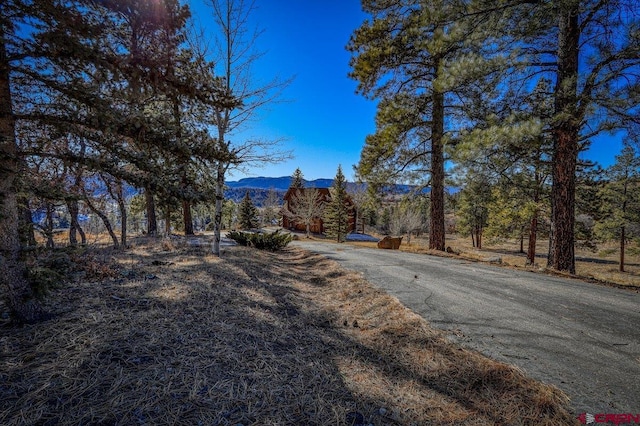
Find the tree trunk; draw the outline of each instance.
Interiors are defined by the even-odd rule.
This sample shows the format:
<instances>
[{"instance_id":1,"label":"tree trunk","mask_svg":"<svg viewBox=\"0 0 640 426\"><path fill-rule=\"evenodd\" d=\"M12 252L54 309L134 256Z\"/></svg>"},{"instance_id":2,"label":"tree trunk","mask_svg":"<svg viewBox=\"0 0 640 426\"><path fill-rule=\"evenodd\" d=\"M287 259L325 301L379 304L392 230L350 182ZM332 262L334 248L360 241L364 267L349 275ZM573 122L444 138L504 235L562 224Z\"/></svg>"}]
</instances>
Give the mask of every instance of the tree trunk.
<instances>
[{"instance_id":1,"label":"tree trunk","mask_svg":"<svg viewBox=\"0 0 640 426\"><path fill-rule=\"evenodd\" d=\"M86 203L90 210L100 217L111 238L113 242L114 248L118 248L120 247L118 239L108 218L106 214L104 213L93 204L85 191L84 197Z\"/></svg>"},{"instance_id":2,"label":"tree trunk","mask_svg":"<svg viewBox=\"0 0 640 426\"><path fill-rule=\"evenodd\" d=\"M625 261L625 226L621 226L620 247L620 258L619 269L620 273L625 271L624 267Z\"/></svg>"},{"instance_id":3,"label":"tree trunk","mask_svg":"<svg viewBox=\"0 0 640 426\"><path fill-rule=\"evenodd\" d=\"M67 199L67 207L70 217L69 240L70 245L74 246L78 244L77 237L77 232L84 236L84 233L81 228L79 224L78 218L79 212L79 205L77 199ZM86 238L82 238L83 240Z\"/></svg>"},{"instance_id":4,"label":"tree trunk","mask_svg":"<svg viewBox=\"0 0 640 426\"><path fill-rule=\"evenodd\" d=\"M120 244L122 248L127 248L127 221L126 202L124 194L124 189L122 180L108 178L104 175L100 175L111 198L117 202L119 208L121 227ZM78 178L76 185L79 190L82 190L79 184L80 180Z\"/></svg>"},{"instance_id":5,"label":"tree trunk","mask_svg":"<svg viewBox=\"0 0 640 426\"><path fill-rule=\"evenodd\" d=\"M191 203L187 200L183 200L182 203L183 211L184 231L185 236L194 235L193 220L192 216Z\"/></svg>"},{"instance_id":6,"label":"tree trunk","mask_svg":"<svg viewBox=\"0 0 640 426\"><path fill-rule=\"evenodd\" d=\"M53 217L54 207L52 203L46 200L46 218L44 231L47 239L46 243L46 247L51 249L55 247L55 243L53 238L54 228Z\"/></svg>"},{"instance_id":7,"label":"tree trunk","mask_svg":"<svg viewBox=\"0 0 640 426\"><path fill-rule=\"evenodd\" d=\"M171 207L167 204L165 208L165 234L167 237L171 235Z\"/></svg>"},{"instance_id":8,"label":"tree trunk","mask_svg":"<svg viewBox=\"0 0 640 426\"><path fill-rule=\"evenodd\" d=\"M524 229L522 229L520 235L520 248L519 253L525 253L524 250Z\"/></svg>"},{"instance_id":9,"label":"tree trunk","mask_svg":"<svg viewBox=\"0 0 640 426\"><path fill-rule=\"evenodd\" d=\"M538 213L537 208L532 217L530 222L528 248L526 265L534 265L535 263L536 246L537 238L537 233Z\"/></svg>"},{"instance_id":10,"label":"tree trunk","mask_svg":"<svg viewBox=\"0 0 640 426\"><path fill-rule=\"evenodd\" d=\"M20 260L20 248L19 211L17 199L18 188L16 186L18 175L19 165L15 135L15 120L13 115L11 94L9 78L9 64L6 52L4 27L0 26L0 195L0 261L0 284L7 290L2 292L4 297L8 298L8 304L17 322L34 323L47 317L41 306L35 298L30 285L26 278L26 268Z\"/></svg>"},{"instance_id":11,"label":"tree trunk","mask_svg":"<svg viewBox=\"0 0 640 426\"><path fill-rule=\"evenodd\" d=\"M549 239L547 255L547 268L551 268L552 266L553 260L553 256L552 254L554 249L554 245L555 239L553 235L555 227L553 223L553 205L551 206L552 210L552 213L550 218Z\"/></svg>"},{"instance_id":12,"label":"tree trunk","mask_svg":"<svg viewBox=\"0 0 640 426\"><path fill-rule=\"evenodd\" d=\"M580 31L578 17L578 2L572 2L572 5L561 8L559 15L558 60L557 82L555 89L555 117L552 125L554 148L552 163L553 184L552 189L552 242L550 246L549 266L555 270L575 273L574 238L575 214L575 176L578 151L579 119L577 115L578 99L577 95L578 61Z\"/></svg>"},{"instance_id":13,"label":"tree trunk","mask_svg":"<svg viewBox=\"0 0 640 426\"><path fill-rule=\"evenodd\" d=\"M153 195L149 189L145 187L145 196L147 219L147 234L155 236L158 232L157 225L157 220L155 203Z\"/></svg>"},{"instance_id":14,"label":"tree trunk","mask_svg":"<svg viewBox=\"0 0 640 426\"><path fill-rule=\"evenodd\" d=\"M474 234L474 230L472 228L471 232L472 246L474 248L476 247L476 243Z\"/></svg>"},{"instance_id":15,"label":"tree trunk","mask_svg":"<svg viewBox=\"0 0 640 426\"><path fill-rule=\"evenodd\" d=\"M70 223L68 235L69 239L69 245L73 246L77 245L77 229L76 225L77 223L77 219L78 207L73 205L73 201L68 199L66 203L68 212L70 216Z\"/></svg>"},{"instance_id":16,"label":"tree trunk","mask_svg":"<svg viewBox=\"0 0 640 426\"><path fill-rule=\"evenodd\" d=\"M431 134L432 138L431 169L430 219L429 238L429 249L445 251L445 228L444 205L444 160L443 145L444 123L444 94L434 89L433 88L432 101L432 123ZM434 67L438 68L438 61L436 61Z\"/></svg>"},{"instance_id":17,"label":"tree trunk","mask_svg":"<svg viewBox=\"0 0 640 426\"><path fill-rule=\"evenodd\" d=\"M213 254L219 257L220 253L221 230L222 224L222 210L224 198L224 190L225 172L224 165L220 162L217 168L217 172L215 188L215 200L214 223L214 233Z\"/></svg>"},{"instance_id":18,"label":"tree trunk","mask_svg":"<svg viewBox=\"0 0 640 426\"><path fill-rule=\"evenodd\" d=\"M17 196L19 213L19 225L20 245L28 247L35 247L37 244L35 236L33 220L28 198L26 197Z\"/></svg>"},{"instance_id":19,"label":"tree trunk","mask_svg":"<svg viewBox=\"0 0 640 426\"><path fill-rule=\"evenodd\" d=\"M120 243L122 248L127 248L127 221L128 219L127 214L126 203L122 181L117 181L116 185L116 189L115 193L120 213L121 221L121 228Z\"/></svg>"}]
</instances>

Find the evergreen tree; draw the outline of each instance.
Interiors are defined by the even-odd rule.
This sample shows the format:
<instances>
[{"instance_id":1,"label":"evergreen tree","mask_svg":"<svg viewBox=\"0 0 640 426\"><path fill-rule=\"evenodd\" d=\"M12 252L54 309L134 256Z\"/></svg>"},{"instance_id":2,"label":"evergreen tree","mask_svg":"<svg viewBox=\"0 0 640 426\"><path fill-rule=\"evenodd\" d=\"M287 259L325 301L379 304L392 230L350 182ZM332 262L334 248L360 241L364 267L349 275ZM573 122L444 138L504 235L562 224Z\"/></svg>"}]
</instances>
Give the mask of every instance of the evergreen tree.
<instances>
[{"instance_id":1,"label":"evergreen tree","mask_svg":"<svg viewBox=\"0 0 640 426\"><path fill-rule=\"evenodd\" d=\"M628 141L624 145L622 151L616 158L616 163L606 170L607 180L599 192L602 201L603 217L596 225L596 233L605 240L617 238L619 242L619 270L624 273L625 259L625 245L630 238L640 237L640 155Z\"/></svg>"},{"instance_id":2,"label":"evergreen tree","mask_svg":"<svg viewBox=\"0 0 640 426\"><path fill-rule=\"evenodd\" d=\"M234 224L237 220L237 214L238 206L232 199L228 199L224 201L222 212L222 222L223 226L227 229L233 229Z\"/></svg>"},{"instance_id":3,"label":"evergreen tree","mask_svg":"<svg viewBox=\"0 0 640 426\"><path fill-rule=\"evenodd\" d=\"M330 190L330 194L331 198L325 207L324 212L324 225L326 237L335 238L337 242L341 242L345 241L349 225L350 205L346 188L346 181L340 165L337 172Z\"/></svg>"},{"instance_id":4,"label":"evergreen tree","mask_svg":"<svg viewBox=\"0 0 640 426\"><path fill-rule=\"evenodd\" d=\"M25 266L20 260L21 243L20 238L18 196L21 189L19 185L20 162L16 137L16 125L11 78L12 59L11 48L19 49L24 42L16 37L16 25L24 19L23 11L24 3L9 1L0 5L0 284L2 288L2 295L8 299L8 305L16 319L21 322L34 322L46 317L41 304L35 299L35 295L27 279Z\"/></svg>"},{"instance_id":5,"label":"evergreen tree","mask_svg":"<svg viewBox=\"0 0 640 426\"><path fill-rule=\"evenodd\" d=\"M489 214L487 232L489 236L502 238L517 237L520 241L522 251L526 233L528 236L527 264L533 264L535 260L539 217L549 210L548 181L550 177L550 161L552 149L552 142L549 131L551 118L552 103L548 93L551 86L549 80L541 79L530 93L522 93L497 102L494 106L500 113L487 114L485 118L476 120L476 129L462 134L456 149L454 158L460 166L483 170L483 174L492 178L497 183L492 191L495 202L491 206Z\"/></svg>"},{"instance_id":6,"label":"evergreen tree","mask_svg":"<svg viewBox=\"0 0 640 426\"><path fill-rule=\"evenodd\" d=\"M576 242L589 249L595 250L597 236L595 230L595 224L602 221L607 210L604 207L605 202L602 196L602 190L607 181L606 176L606 172L598 165L594 163L588 163L583 166L578 168L576 179L576 223L575 232Z\"/></svg>"},{"instance_id":7,"label":"evergreen tree","mask_svg":"<svg viewBox=\"0 0 640 426\"><path fill-rule=\"evenodd\" d=\"M512 2L496 9L494 2L479 0L475 6L477 16L492 14L498 9L503 17L494 30L494 36L504 42L503 51L512 53L510 88L523 87L523 81L535 84L541 77L552 81L553 116L550 122L550 133L553 144L551 163L552 186L551 193L551 241L548 262L549 268L575 273L575 195L579 152L587 147L589 139L603 131L637 126L639 97L637 73L640 62L640 36L636 3L628 0L598 1L585 0L536 2Z\"/></svg>"},{"instance_id":8,"label":"evergreen tree","mask_svg":"<svg viewBox=\"0 0 640 426\"><path fill-rule=\"evenodd\" d=\"M463 189L459 194L456 229L461 233L470 235L474 247L482 250L482 240L484 231L488 223L489 206L491 205L491 192L492 186L489 179L481 173L468 173L465 178L465 184Z\"/></svg>"},{"instance_id":9,"label":"evergreen tree","mask_svg":"<svg viewBox=\"0 0 640 426\"><path fill-rule=\"evenodd\" d=\"M254 204L252 200L248 191L247 191L238 208L238 217L239 227L242 229L253 229L258 227L258 214L257 209Z\"/></svg>"},{"instance_id":10,"label":"evergreen tree","mask_svg":"<svg viewBox=\"0 0 640 426\"><path fill-rule=\"evenodd\" d=\"M301 168L296 168L292 176L292 179L289 187L292 188L297 189L301 189L305 187L303 174L300 169Z\"/></svg>"},{"instance_id":11,"label":"evergreen tree","mask_svg":"<svg viewBox=\"0 0 640 426\"><path fill-rule=\"evenodd\" d=\"M350 76L359 82L358 91L369 97L380 99L376 119L376 133L367 137L357 169L358 176L372 185L396 184L400 180L430 186L430 207L429 248L445 250L444 197L445 165L444 146L455 129L452 124L463 120L447 119L464 111L466 106L489 96L494 83L478 84L492 72L491 55L482 45L491 46L493 43L479 43L477 34L491 28L491 22L484 16L480 19L465 3L449 1L418 2L406 0L387 2L367 0L362 2L364 10L372 15L351 37L348 48L354 55L351 60L352 71ZM464 98L475 100L460 102Z\"/></svg>"},{"instance_id":12,"label":"evergreen tree","mask_svg":"<svg viewBox=\"0 0 640 426\"><path fill-rule=\"evenodd\" d=\"M488 237L499 238L516 238L520 243L520 252L524 254L524 239L529 236L527 232L532 216L537 215L537 204L533 203L518 187L509 184L500 183L493 188L491 197L492 201L488 208L488 219L486 233ZM527 257L527 264L533 264L535 259Z\"/></svg>"}]
</instances>

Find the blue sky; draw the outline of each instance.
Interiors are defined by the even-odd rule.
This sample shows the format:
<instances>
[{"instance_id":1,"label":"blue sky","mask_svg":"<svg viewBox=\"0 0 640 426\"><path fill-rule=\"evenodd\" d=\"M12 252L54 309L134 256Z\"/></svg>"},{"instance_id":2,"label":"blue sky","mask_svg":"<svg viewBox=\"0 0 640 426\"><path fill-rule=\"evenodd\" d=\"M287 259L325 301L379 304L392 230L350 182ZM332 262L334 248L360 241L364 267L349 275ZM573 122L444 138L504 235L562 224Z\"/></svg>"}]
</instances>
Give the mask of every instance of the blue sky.
<instances>
[{"instance_id":1,"label":"blue sky","mask_svg":"<svg viewBox=\"0 0 640 426\"><path fill-rule=\"evenodd\" d=\"M367 17L361 10L359 0L257 0L253 19L264 31L258 40L258 50L266 53L256 64L256 72L264 82L278 76L284 79L295 77L283 94L282 102L269 106L249 133L273 139L283 138L282 149L293 151L294 158L283 163L252 169L246 174L237 172L229 179L234 180L247 176L270 176L275 177L291 175L299 166L306 179L333 178L340 163L348 180L353 176L353 165L357 163L366 135L374 131L375 103L355 94L356 82L348 78L350 54L345 48L351 34ZM208 10L192 0L192 12L201 23L206 24Z\"/></svg>"},{"instance_id":2,"label":"blue sky","mask_svg":"<svg viewBox=\"0 0 640 426\"><path fill-rule=\"evenodd\" d=\"M253 18L256 25L265 30L258 40L257 50L266 53L255 65L256 79L267 82L277 76L283 78L296 77L283 94L282 102L272 105L262 113L255 125L248 133L270 139L284 139L281 149L293 151L294 159L279 164L249 169L246 173L234 172L228 180L236 180L243 177L266 176L275 177L291 175L297 166L301 169L306 179L333 178L340 163L348 180L353 179L353 165L357 163L366 135L374 131L375 103L355 94L356 82L348 78L350 54L345 48L351 34L368 16L361 11L360 0L257 0ZM604 135L595 139L591 149L580 156L597 162L606 167L612 163L621 146L619 138ZM193 15L205 28L211 12L202 5L202 0L190 0Z\"/></svg>"}]
</instances>

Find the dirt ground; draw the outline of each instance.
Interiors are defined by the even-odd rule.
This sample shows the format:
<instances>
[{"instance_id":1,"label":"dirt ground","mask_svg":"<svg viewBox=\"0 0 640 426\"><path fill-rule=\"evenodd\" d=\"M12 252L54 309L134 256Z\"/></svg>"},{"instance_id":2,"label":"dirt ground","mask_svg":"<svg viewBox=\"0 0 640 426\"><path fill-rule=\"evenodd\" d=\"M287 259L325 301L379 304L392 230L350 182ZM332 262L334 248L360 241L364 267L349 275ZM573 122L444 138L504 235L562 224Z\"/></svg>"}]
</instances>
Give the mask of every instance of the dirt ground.
<instances>
[{"instance_id":1,"label":"dirt ground","mask_svg":"<svg viewBox=\"0 0 640 426\"><path fill-rule=\"evenodd\" d=\"M456 345L390 296L323 257L293 247L276 254L243 247L225 248L221 259L211 255L207 243L199 247L175 240L133 240L134 247L124 252L91 249L73 259L75 281L58 285L49 295L45 306L55 317L44 323L19 327L0 321L0 425L142 424L227 425L409 425L578 424L569 411L567 397L558 390L530 379L517 369Z\"/></svg>"}]
</instances>

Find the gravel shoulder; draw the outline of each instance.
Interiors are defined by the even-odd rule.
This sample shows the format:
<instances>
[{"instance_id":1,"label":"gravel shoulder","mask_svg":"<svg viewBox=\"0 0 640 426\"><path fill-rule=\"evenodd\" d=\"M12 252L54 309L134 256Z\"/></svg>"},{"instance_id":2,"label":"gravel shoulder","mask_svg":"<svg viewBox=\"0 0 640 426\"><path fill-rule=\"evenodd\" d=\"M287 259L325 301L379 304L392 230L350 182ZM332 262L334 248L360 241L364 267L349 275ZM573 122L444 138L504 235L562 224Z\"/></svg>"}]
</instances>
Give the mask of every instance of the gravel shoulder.
<instances>
[{"instance_id":1,"label":"gravel shoulder","mask_svg":"<svg viewBox=\"0 0 640 426\"><path fill-rule=\"evenodd\" d=\"M640 413L640 317L640 293L595 285L580 281L502 268L468 261L321 242L295 241L295 245L315 252L337 261L345 268L361 272L366 279L395 297L434 326L449 332L450 339L498 360L518 366L535 379L555 385L570 396L572 407L576 413Z\"/></svg>"}]
</instances>

